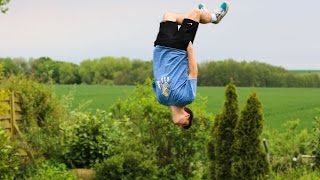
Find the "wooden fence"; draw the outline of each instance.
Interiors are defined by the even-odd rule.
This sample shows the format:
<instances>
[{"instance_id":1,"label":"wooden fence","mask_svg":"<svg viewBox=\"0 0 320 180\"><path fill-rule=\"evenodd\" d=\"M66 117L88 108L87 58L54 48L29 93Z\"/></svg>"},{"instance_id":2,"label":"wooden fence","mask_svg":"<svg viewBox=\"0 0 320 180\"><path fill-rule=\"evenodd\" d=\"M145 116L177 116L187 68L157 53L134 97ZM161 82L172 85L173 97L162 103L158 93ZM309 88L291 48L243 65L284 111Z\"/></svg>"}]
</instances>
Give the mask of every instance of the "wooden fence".
<instances>
[{"instance_id":1,"label":"wooden fence","mask_svg":"<svg viewBox=\"0 0 320 180\"><path fill-rule=\"evenodd\" d=\"M19 149L19 155L22 156L27 156L31 159L30 160L34 161L34 158L30 148L22 133L20 131L18 127L19 124L21 124L21 117L22 113L21 108L21 102L19 96L17 96L14 92L10 92L8 99L0 100L1 104L2 102L5 106L9 106L9 110L0 116L0 128L3 128L7 134L11 141L13 141L19 138L21 143L22 143L24 148L23 149Z\"/></svg>"},{"instance_id":2,"label":"wooden fence","mask_svg":"<svg viewBox=\"0 0 320 180\"><path fill-rule=\"evenodd\" d=\"M6 106L9 106L9 110L0 116L0 127L1 127L5 130L7 134L10 138L12 140L14 140L16 136L20 134L19 127L18 129L18 124L20 124L21 120L21 110L20 101L18 97L12 92L11 92L8 98L0 101L2 103Z\"/></svg>"}]
</instances>

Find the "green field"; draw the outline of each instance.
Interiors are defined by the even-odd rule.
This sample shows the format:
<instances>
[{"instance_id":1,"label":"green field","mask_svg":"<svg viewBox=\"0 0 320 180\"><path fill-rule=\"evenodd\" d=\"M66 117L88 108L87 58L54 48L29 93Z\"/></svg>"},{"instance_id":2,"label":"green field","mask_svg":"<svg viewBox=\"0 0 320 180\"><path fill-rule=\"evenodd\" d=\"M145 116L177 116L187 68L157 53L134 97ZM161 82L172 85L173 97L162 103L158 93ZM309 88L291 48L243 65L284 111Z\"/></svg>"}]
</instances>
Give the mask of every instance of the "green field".
<instances>
[{"instance_id":1,"label":"green field","mask_svg":"<svg viewBox=\"0 0 320 180\"><path fill-rule=\"evenodd\" d=\"M282 129L285 122L289 120L300 120L300 129L305 128L311 128L314 116L320 116L320 88L246 88L238 87L237 90L239 98L239 103L241 107L243 107L247 98L252 91L256 91L262 103L266 126L273 128ZM133 90L133 86L115 86L93 85L57 85L53 88L59 97L63 97L63 95L71 94L74 99L72 104L73 108L85 103L90 102L86 109L90 110L101 109L107 109L119 98L124 99ZM215 114L219 112L224 102L224 87L198 87L198 93L202 96L207 97L207 111Z\"/></svg>"},{"instance_id":2,"label":"green field","mask_svg":"<svg viewBox=\"0 0 320 180\"><path fill-rule=\"evenodd\" d=\"M320 70L289 70L290 73L299 74L304 74L302 75L309 74L320 74Z\"/></svg>"}]
</instances>

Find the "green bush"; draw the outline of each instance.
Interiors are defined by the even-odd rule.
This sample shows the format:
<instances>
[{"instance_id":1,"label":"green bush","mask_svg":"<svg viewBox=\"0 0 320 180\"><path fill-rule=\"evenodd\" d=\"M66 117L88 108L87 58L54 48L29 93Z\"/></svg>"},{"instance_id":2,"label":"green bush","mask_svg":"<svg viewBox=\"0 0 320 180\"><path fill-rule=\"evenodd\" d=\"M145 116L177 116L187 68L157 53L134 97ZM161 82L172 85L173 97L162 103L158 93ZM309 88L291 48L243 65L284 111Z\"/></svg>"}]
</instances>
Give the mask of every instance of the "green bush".
<instances>
[{"instance_id":1,"label":"green bush","mask_svg":"<svg viewBox=\"0 0 320 180\"><path fill-rule=\"evenodd\" d=\"M5 80L3 82L1 85L3 88L14 92L19 98L21 103L20 106L21 106L22 114L23 125L21 128L22 130L26 130L30 127L43 126L46 121L50 117L55 115L54 111L58 108L57 102L53 102L53 96L52 92L50 88L31 79L26 78L22 75L17 76L12 76Z\"/></svg>"},{"instance_id":2,"label":"green bush","mask_svg":"<svg viewBox=\"0 0 320 180\"><path fill-rule=\"evenodd\" d=\"M314 121L313 134L311 145L311 146L313 150L313 154L315 155L315 159L314 164L315 162L315 167L319 169L320 167L320 115L319 117L315 117ZM320 110L319 111L320 113Z\"/></svg>"},{"instance_id":3,"label":"green bush","mask_svg":"<svg viewBox=\"0 0 320 180\"><path fill-rule=\"evenodd\" d=\"M116 180L129 179L127 180L134 179L138 180L141 179L156 179L157 168L154 161L146 154L142 154L141 152L137 151L127 150L129 151L123 153L112 156L106 159L101 163L97 165L97 171L95 179L98 180L111 179Z\"/></svg>"},{"instance_id":4,"label":"green bush","mask_svg":"<svg viewBox=\"0 0 320 180\"><path fill-rule=\"evenodd\" d=\"M29 173L30 176L24 176L23 180L24 179L31 180L76 180L76 178L74 174L67 169L65 164L63 164L51 161L45 161L41 163L36 167L37 168L30 170L33 172Z\"/></svg>"},{"instance_id":5,"label":"green bush","mask_svg":"<svg viewBox=\"0 0 320 180\"><path fill-rule=\"evenodd\" d=\"M7 112L11 109L10 108L8 104L4 102L3 101L7 99L9 97L9 93L5 90L1 90L0 88L0 116L2 116Z\"/></svg>"},{"instance_id":6,"label":"green bush","mask_svg":"<svg viewBox=\"0 0 320 180\"><path fill-rule=\"evenodd\" d=\"M3 102L5 100L9 97L9 92L6 90L0 89L0 116L1 116L9 110L10 108L8 104ZM3 66L0 62L0 83L2 83L1 80L2 82L3 70Z\"/></svg>"},{"instance_id":7,"label":"green bush","mask_svg":"<svg viewBox=\"0 0 320 180\"><path fill-rule=\"evenodd\" d=\"M287 180L291 179L296 180L294 179L305 180L315 180L320 178L320 172L318 171L314 171L307 167L300 167L298 168L290 168L288 169L284 172L273 173L271 174L269 179L276 180Z\"/></svg>"},{"instance_id":8,"label":"green bush","mask_svg":"<svg viewBox=\"0 0 320 180\"><path fill-rule=\"evenodd\" d=\"M130 125L124 127L129 135L128 141L137 141L141 144L152 147L154 149L156 164L159 168L158 177L160 179L174 179L176 178L185 179L194 177L195 175L199 176L199 171L203 171L203 167L207 166L208 161L207 156L204 156L209 137L208 133L212 123L212 120L205 111L206 107L206 100L198 95L196 101L189 107L194 111L195 119L192 127L188 130L181 129L174 125L171 118L170 110L157 102L151 85L151 81L149 80L142 85L138 85L125 101L120 101L111 108L112 116L120 121L126 120Z\"/></svg>"},{"instance_id":9,"label":"green bush","mask_svg":"<svg viewBox=\"0 0 320 180\"><path fill-rule=\"evenodd\" d=\"M8 90L13 91L20 100L21 112L21 121L18 126L27 142L30 143L30 146L33 150L34 154L40 155L44 155L49 158L51 157L54 158L60 155L61 147L61 140L62 132L59 126L68 119L68 115L67 110L53 93L49 86L38 83L31 79L29 79L22 75L17 76L12 76L7 79L4 79L1 85L1 87Z\"/></svg>"},{"instance_id":10,"label":"green bush","mask_svg":"<svg viewBox=\"0 0 320 180\"><path fill-rule=\"evenodd\" d=\"M4 130L0 127L0 179L8 180L13 179L15 179L15 176L18 171L19 171L19 167L20 163L19 158L17 154L17 152L13 145L9 141L8 137L6 135Z\"/></svg>"},{"instance_id":11,"label":"green bush","mask_svg":"<svg viewBox=\"0 0 320 180\"><path fill-rule=\"evenodd\" d=\"M64 131L66 132L65 140L64 144L65 148L63 153L63 157L69 166L73 167L82 168L88 168L94 166L96 163L101 162L115 153L116 146L118 145L122 136L119 127L119 123L110 118L110 116L104 111L97 110L95 113L87 113L75 112L71 114L73 125L68 127L65 127Z\"/></svg>"},{"instance_id":12,"label":"green bush","mask_svg":"<svg viewBox=\"0 0 320 180\"><path fill-rule=\"evenodd\" d=\"M312 152L309 145L311 138L311 134L305 129L299 132L297 129L299 125L299 120L295 120L293 121L288 121L282 126L287 131L280 131L273 129L267 129L264 131L262 136L267 139L269 149L271 158L271 166L273 171L277 173L283 173L289 170L294 165L292 160L295 156L297 159L300 155L311 154ZM300 161L299 160L299 165L302 165ZM308 166L309 164L303 164Z\"/></svg>"}]
</instances>

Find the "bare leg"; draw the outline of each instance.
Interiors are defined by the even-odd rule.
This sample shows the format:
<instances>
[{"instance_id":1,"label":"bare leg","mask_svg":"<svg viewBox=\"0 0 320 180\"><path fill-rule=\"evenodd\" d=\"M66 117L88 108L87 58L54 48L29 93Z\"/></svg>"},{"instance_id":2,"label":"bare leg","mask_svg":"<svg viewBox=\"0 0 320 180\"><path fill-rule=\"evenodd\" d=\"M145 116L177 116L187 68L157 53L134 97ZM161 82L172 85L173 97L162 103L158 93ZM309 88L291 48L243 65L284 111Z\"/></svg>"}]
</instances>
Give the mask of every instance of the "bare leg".
<instances>
[{"instance_id":1,"label":"bare leg","mask_svg":"<svg viewBox=\"0 0 320 180\"><path fill-rule=\"evenodd\" d=\"M212 17L211 13L207 11L203 11L198 9L195 9L190 12L191 13L184 15L186 14L173 13L169 12L164 14L163 21L170 21L177 22L180 26L182 23L183 19L187 18L203 24L211 23L212 21Z\"/></svg>"}]
</instances>

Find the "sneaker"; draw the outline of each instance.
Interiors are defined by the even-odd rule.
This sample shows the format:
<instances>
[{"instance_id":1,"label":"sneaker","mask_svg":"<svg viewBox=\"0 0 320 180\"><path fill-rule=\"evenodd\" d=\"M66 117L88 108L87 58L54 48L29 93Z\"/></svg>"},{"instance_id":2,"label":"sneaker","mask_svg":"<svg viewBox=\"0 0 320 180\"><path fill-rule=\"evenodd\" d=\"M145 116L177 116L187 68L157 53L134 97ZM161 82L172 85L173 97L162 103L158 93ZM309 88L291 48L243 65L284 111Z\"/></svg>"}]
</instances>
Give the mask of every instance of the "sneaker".
<instances>
[{"instance_id":1,"label":"sneaker","mask_svg":"<svg viewBox=\"0 0 320 180\"><path fill-rule=\"evenodd\" d=\"M220 22L223 17L227 14L229 7L228 3L224 2L220 5L220 8L213 12L213 16L214 15L216 16L216 20L211 23L218 24Z\"/></svg>"},{"instance_id":2,"label":"sneaker","mask_svg":"<svg viewBox=\"0 0 320 180\"><path fill-rule=\"evenodd\" d=\"M199 4L198 7L198 9L202 11L206 11L205 5L203 4Z\"/></svg>"}]
</instances>

